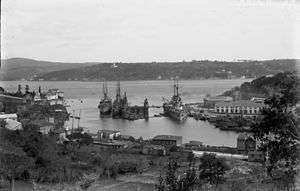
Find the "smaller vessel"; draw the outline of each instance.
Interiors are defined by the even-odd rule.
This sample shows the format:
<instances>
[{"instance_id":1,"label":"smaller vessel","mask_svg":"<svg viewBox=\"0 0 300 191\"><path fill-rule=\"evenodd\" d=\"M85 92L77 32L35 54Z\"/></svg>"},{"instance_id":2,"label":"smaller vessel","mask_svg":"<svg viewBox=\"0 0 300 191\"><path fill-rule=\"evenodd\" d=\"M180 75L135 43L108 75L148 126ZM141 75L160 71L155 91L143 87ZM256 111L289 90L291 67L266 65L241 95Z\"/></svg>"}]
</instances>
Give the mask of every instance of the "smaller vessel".
<instances>
[{"instance_id":1,"label":"smaller vessel","mask_svg":"<svg viewBox=\"0 0 300 191\"><path fill-rule=\"evenodd\" d=\"M174 93L170 101L166 100L164 101L163 105L164 115L165 115L175 120L179 121L183 121L187 119L188 115L188 113L185 107L182 102L181 98L179 95L178 88L179 90L178 80L176 81L174 81Z\"/></svg>"},{"instance_id":2,"label":"smaller vessel","mask_svg":"<svg viewBox=\"0 0 300 191\"><path fill-rule=\"evenodd\" d=\"M104 117L105 116L110 116L112 112L112 101L110 97L108 95L108 91L107 84L105 83L103 83L103 97L100 101L98 107L100 114L100 116Z\"/></svg>"}]
</instances>

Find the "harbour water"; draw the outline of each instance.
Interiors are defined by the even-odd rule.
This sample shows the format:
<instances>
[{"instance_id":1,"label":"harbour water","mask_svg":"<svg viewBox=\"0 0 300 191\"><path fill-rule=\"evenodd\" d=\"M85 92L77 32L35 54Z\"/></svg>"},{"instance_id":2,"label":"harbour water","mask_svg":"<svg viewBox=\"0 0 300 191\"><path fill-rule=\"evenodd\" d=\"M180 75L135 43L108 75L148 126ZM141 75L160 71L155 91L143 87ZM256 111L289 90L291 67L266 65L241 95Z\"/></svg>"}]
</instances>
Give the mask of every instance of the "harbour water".
<instances>
[{"instance_id":1,"label":"harbour water","mask_svg":"<svg viewBox=\"0 0 300 191\"><path fill-rule=\"evenodd\" d=\"M176 122L164 117L152 117L162 112L162 108L150 108L149 113L150 118L146 120L127 121L122 119L100 118L97 106L102 95L102 83L98 82L81 82L77 81L51 82L42 81L38 82L34 81L27 82L23 81L6 81L0 82L0 86L4 87L8 91L16 91L18 84L24 85L28 84L31 89L37 90L40 85L44 91L50 88L57 88L64 92L65 97L69 105L68 109L71 113L74 109L77 116L81 110L81 116L80 125L87 131L94 133L101 129L121 130L121 134L134 136L136 138L143 137L144 139L152 137L156 135L163 134L178 135L183 136L183 142L187 142L191 140L196 140L201 141L205 144L223 146L236 146L236 140L238 133L221 131L207 122L199 121L189 118L185 122L181 123ZM172 81L121 81L121 88L122 92L126 91L129 103L132 105L142 105L145 98L148 98L150 105L162 106L162 97L169 99L173 95ZM192 80L180 81L180 95L185 103L201 102L203 98L206 94L217 95L233 87L238 86L242 83L253 79L233 79L231 80ZM108 82L109 96L114 99L116 86L116 82Z\"/></svg>"}]
</instances>

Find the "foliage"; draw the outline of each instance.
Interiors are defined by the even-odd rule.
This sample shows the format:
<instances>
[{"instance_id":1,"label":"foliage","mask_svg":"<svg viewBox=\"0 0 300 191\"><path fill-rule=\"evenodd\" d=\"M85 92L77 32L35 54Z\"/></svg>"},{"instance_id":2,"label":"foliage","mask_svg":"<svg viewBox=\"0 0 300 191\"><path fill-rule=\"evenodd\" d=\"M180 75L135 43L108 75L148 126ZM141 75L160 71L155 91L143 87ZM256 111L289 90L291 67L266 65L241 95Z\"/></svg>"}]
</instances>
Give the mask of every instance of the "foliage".
<instances>
[{"instance_id":1,"label":"foliage","mask_svg":"<svg viewBox=\"0 0 300 191\"><path fill-rule=\"evenodd\" d=\"M118 67L115 69L111 69L111 63L95 63L95 65L82 68L77 68L68 70L56 71L42 74L40 77L46 80L93 80L99 79L99 75L102 79L111 80L119 79L122 80L141 80L170 79L173 77L177 76L181 79L189 79L218 78L225 79L233 77L240 77L244 76L253 78L257 76L261 76L271 74L275 74L281 71L291 71L295 70L295 60L280 60L258 61L230 62L202 60L204 61L174 62L148 63L117 63Z\"/></svg>"},{"instance_id":2,"label":"foliage","mask_svg":"<svg viewBox=\"0 0 300 191\"><path fill-rule=\"evenodd\" d=\"M277 84L278 90L264 102L268 106L262 110L263 118L252 126L255 138L260 141L259 149L265 152L267 157L266 165L268 174L273 178L276 178L276 172L280 169L289 174L289 176L280 176L283 177L288 177L293 180L293 171L299 160L299 150L297 147L297 140L299 140L298 127L299 123L292 111L292 109L299 100L297 93L298 91L299 80L295 74L288 74L282 81Z\"/></svg>"},{"instance_id":3,"label":"foliage","mask_svg":"<svg viewBox=\"0 0 300 191\"><path fill-rule=\"evenodd\" d=\"M198 179L196 169L193 162L189 163L189 167L182 175L178 175L177 171L179 167L176 161L171 159L170 159L166 167L165 177L159 176L157 185L155 185L156 190L161 191L191 191L195 189L195 188L198 184Z\"/></svg>"},{"instance_id":4,"label":"foliage","mask_svg":"<svg viewBox=\"0 0 300 191\"><path fill-rule=\"evenodd\" d=\"M69 135L66 137L70 140L79 140L77 141L81 144L85 144L88 145L92 143L93 141L92 137L86 133L82 134L83 133L73 133Z\"/></svg>"},{"instance_id":5,"label":"foliage","mask_svg":"<svg viewBox=\"0 0 300 191\"><path fill-rule=\"evenodd\" d=\"M0 143L0 175L4 178L8 179L11 183L13 188L14 180L17 178L28 178L26 175L33 167L34 162L32 158L31 158L25 155L27 154L23 152L21 148L16 147L9 143L9 142L2 140Z\"/></svg>"},{"instance_id":6,"label":"foliage","mask_svg":"<svg viewBox=\"0 0 300 191\"><path fill-rule=\"evenodd\" d=\"M224 177L222 176L226 173L224 172L229 169L228 165L226 164L224 159L220 158L217 158L215 154L210 154L204 153L204 154L200 159L201 164L199 166L199 180L205 183L209 183L212 185L217 185L223 182L224 181Z\"/></svg>"},{"instance_id":7,"label":"foliage","mask_svg":"<svg viewBox=\"0 0 300 191\"><path fill-rule=\"evenodd\" d=\"M239 87L232 88L232 89L223 93L224 96L228 96L235 97L235 96L237 92L239 93L241 97L239 98L244 99L249 99L252 97L266 97L270 96L275 92L277 92L281 90L288 91L284 93L286 94L286 98L287 99L293 104L294 104L298 101L294 98L297 98L296 94L300 95L297 93L297 88L299 84L299 78L298 80L295 72L282 72L270 77L264 76L263 76L254 80L250 82L246 82L244 83Z\"/></svg>"}]
</instances>

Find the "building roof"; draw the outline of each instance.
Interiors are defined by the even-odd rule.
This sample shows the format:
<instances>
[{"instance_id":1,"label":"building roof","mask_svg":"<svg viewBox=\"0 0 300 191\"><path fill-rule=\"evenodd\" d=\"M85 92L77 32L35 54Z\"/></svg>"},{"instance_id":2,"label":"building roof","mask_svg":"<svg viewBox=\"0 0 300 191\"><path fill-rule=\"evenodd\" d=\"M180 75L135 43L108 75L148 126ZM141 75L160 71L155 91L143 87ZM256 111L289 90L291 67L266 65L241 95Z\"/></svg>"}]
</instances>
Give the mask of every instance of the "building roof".
<instances>
[{"instance_id":1,"label":"building roof","mask_svg":"<svg viewBox=\"0 0 300 191\"><path fill-rule=\"evenodd\" d=\"M261 103L253 102L255 101L245 100L238 100L238 101L222 102L218 102L216 103L216 107L265 107L265 104Z\"/></svg>"},{"instance_id":2,"label":"building roof","mask_svg":"<svg viewBox=\"0 0 300 191\"><path fill-rule=\"evenodd\" d=\"M168 135L158 135L154 137L153 140L176 140L174 141L182 140L182 136Z\"/></svg>"}]
</instances>

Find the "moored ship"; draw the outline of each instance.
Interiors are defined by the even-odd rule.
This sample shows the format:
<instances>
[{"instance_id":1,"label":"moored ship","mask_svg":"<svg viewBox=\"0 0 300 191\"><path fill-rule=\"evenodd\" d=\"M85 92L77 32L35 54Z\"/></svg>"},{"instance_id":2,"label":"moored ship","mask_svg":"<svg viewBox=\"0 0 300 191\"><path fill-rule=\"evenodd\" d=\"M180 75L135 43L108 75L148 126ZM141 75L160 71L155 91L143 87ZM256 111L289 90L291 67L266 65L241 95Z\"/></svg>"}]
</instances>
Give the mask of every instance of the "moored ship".
<instances>
[{"instance_id":1,"label":"moored ship","mask_svg":"<svg viewBox=\"0 0 300 191\"><path fill-rule=\"evenodd\" d=\"M165 115L175 120L179 121L183 121L188 118L188 113L185 107L182 102L181 98L179 95L178 88L179 90L178 80L175 82L174 80L174 93L170 101L165 100L163 104L164 115Z\"/></svg>"},{"instance_id":2,"label":"moored ship","mask_svg":"<svg viewBox=\"0 0 300 191\"><path fill-rule=\"evenodd\" d=\"M115 118L120 118L130 120L147 119L149 116L149 104L147 99L144 100L144 105L142 106L130 106L128 102L126 93L125 91L123 96L121 96L121 92L120 81L118 81L117 86L116 93L116 97L113 103L112 108L112 117Z\"/></svg>"},{"instance_id":3,"label":"moored ship","mask_svg":"<svg viewBox=\"0 0 300 191\"><path fill-rule=\"evenodd\" d=\"M103 92L104 96L103 97L100 101L98 107L100 112L100 116L104 117L105 116L110 116L112 112L112 101L110 97L109 98L108 93L107 84L105 83L103 83Z\"/></svg>"}]
</instances>

